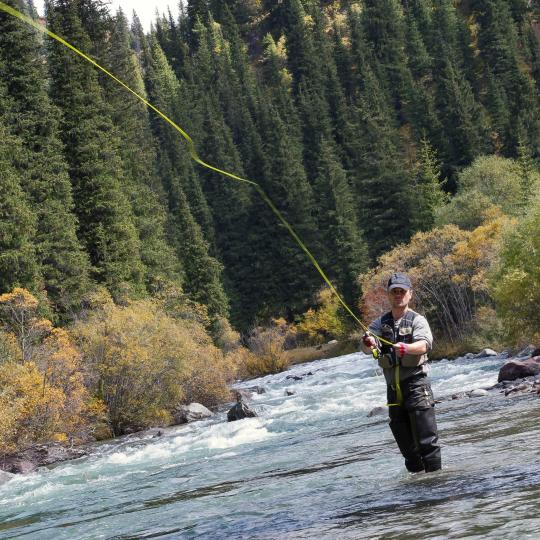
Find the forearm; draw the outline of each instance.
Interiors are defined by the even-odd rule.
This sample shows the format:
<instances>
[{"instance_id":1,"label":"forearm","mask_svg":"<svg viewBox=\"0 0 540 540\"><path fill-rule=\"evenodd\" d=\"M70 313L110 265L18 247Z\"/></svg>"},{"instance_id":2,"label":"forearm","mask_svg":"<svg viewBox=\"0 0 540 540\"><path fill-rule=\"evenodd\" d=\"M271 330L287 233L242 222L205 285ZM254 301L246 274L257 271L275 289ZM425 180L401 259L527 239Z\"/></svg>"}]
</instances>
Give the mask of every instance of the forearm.
<instances>
[{"instance_id":1,"label":"forearm","mask_svg":"<svg viewBox=\"0 0 540 540\"><path fill-rule=\"evenodd\" d=\"M403 344L405 347L405 354L414 355L422 355L428 353L428 345L426 341L422 339L413 343L407 344ZM400 344L399 342L395 344L395 347L399 352Z\"/></svg>"}]
</instances>

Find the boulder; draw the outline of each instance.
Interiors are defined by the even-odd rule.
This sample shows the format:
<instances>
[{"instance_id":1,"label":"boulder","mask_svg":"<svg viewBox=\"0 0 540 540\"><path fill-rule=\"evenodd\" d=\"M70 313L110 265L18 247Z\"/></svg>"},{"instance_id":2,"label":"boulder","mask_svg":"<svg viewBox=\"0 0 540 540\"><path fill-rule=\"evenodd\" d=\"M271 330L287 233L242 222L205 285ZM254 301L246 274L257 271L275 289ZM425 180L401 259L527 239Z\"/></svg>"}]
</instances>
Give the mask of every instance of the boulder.
<instances>
[{"instance_id":1,"label":"boulder","mask_svg":"<svg viewBox=\"0 0 540 540\"><path fill-rule=\"evenodd\" d=\"M388 410L387 407L382 406L378 406L374 408L367 414L367 417L379 416L386 415Z\"/></svg>"},{"instance_id":2,"label":"boulder","mask_svg":"<svg viewBox=\"0 0 540 540\"><path fill-rule=\"evenodd\" d=\"M241 400L240 400L227 412L227 421L229 422L243 419L247 417L257 417L256 412L251 409L248 405Z\"/></svg>"},{"instance_id":3,"label":"boulder","mask_svg":"<svg viewBox=\"0 0 540 540\"><path fill-rule=\"evenodd\" d=\"M287 389L285 391L285 395L287 396L291 396L296 394L297 393L293 390Z\"/></svg>"},{"instance_id":4,"label":"boulder","mask_svg":"<svg viewBox=\"0 0 540 540\"><path fill-rule=\"evenodd\" d=\"M34 446L12 455L4 458L0 463L0 468L4 471L16 474L26 474L32 472L42 466L46 466L65 461L79 458L88 455L87 450L80 448L73 448L57 443L46 444Z\"/></svg>"},{"instance_id":5,"label":"boulder","mask_svg":"<svg viewBox=\"0 0 540 540\"><path fill-rule=\"evenodd\" d=\"M488 395L488 391L484 389L474 389L469 393L469 397L483 397L487 395Z\"/></svg>"},{"instance_id":6,"label":"boulder","mask_svg":"<svg viewBox=\"0 0 540 540\"><path fill-rule=\"evenodd\" d=\"M240 399L245 401L249 401L252 396L252 391L251 391L247 389L236 389L231 392L233 399L238 400L240 397Z\"/></svg>"},{"instance_id":7,"label":"boulder","mask_svg":"<svg viewBox=\"0 0 540 540\"><path fill-rule=\"evenodd\" d=\"M302 380L302 378L301 376L291 375L289 375L285 377L287 378L285 379L290 380L298 381Z\"/></svg>"},{"instance_id":8,"label":"boulder","mask_svg":"<svg viewBox=\"0 0 540 540\"><path fill-rule=\"evenodd\" d=\"M245 390L250 392L258 394L262 394L266 393L266 389L264 387L258 386L250 386L252 387L245 388Z\"/></svg>"},{"instance_id":9,"label":"boulder","mask_svg":"<svg viewBox=\"0 0 540 540\"><path fill-rule=\"evenodd\" d=\"M37 463L24 459L9 457L2 463L3 470L9 473L16 474L27 474L36 470L38 467Z\"/></svg>"},{"instance_id":10,"label":"boulder","mask_svg":"<svg viewBox=\"0 0 540 540\"><path fill-rule=\"evenodd\" d=\"M510 388L505 391L505 396L507 396L513 393L519 393L528 392L532 390L533 388L533 383L523 382L522 383Z\"/></svg>"},{"instance_id":11,"label":"boulder","mask_svg":"<svg viewBox=\"0 0 540 540\"><path fill-rule=\"evenodd\" d=\"M535 376L540 374L540 356L535 356L523 361L515 360L511 360L504 364L499 371L498 380L500 382L505 380L510 381L530 376Z\"/></svg>"},{"instance_id":12,"label":"boulder","mask_svg":"<svg viewBox=\"0 0 540 540\"><path fill-rule=\"evenodd\" d=\"M534 345L530 344L519 352L516 356L519 358L526 357L536 356L540 355L540 350L535 347Z\"/></svg>"},{"instance_id":13,"label":"boulder","mask_svg":"<svg viewBox=\"0 0 540 540\"><path fill-rule=\"evenodd\" d=\"M494 356L498 356L497 352L491 349L487 348L485 348L474 356L474 358L482 358Z\"/></svg>"},{"instance_id":14,"label":"boulder","mask_svg":"<svg viewBox=\"0 0 540 540\"><path fill-rule=\"evenodd\" d=\"M190 403L192 404L178 406L173 413L175 424L182 424L204 419L213 416L212 412L204 406L198 403Z\"/></svg>"}]
</instances>

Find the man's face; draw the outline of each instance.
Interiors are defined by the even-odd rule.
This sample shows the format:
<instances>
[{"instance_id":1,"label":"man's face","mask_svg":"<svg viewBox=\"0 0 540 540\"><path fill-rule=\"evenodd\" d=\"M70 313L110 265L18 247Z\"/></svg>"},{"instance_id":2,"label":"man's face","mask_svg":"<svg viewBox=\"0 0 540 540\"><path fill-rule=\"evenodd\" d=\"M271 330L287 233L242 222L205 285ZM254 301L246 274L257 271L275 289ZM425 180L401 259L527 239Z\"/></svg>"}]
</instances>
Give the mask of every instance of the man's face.
<instances>
[{"instance_id":1,"label":"man's face","mask_svg":"<svg viewBox=\"0 0 540 540\"><path fill-rule=\"evenodd\" d=\"M400 308L407 307L412 297L412 290L408 290L397 287L388 291L388 295L392 309L396 308Z\"/></svg>"}]
</instances>

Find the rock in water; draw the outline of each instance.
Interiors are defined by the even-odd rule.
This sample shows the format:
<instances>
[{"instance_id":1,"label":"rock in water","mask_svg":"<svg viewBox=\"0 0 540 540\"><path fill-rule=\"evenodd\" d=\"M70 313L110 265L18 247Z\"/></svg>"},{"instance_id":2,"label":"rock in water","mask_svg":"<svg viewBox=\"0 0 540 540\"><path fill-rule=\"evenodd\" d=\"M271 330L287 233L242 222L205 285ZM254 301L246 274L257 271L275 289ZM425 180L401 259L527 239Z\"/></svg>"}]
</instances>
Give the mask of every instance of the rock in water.
<instances>
[{"instance_id":1,"label":"rock in water","mask_svg":"<svg viewBox=\"0 0 540 540\"><path fill-rule=\"evenodd\" d=\"M474 358L483 358L493 356L498 356L498 353L491 349L487 348L485 349L484 349L474 356Z\"/></svg>"},{"instance_id":2,"label":"rock in water","mask_svg":"<svg viewBox=\"0 0 540 540\"><path fill-rule=\"evenodd\" d=\"M484 389L475 389L470 392L469 397L483 397L487 395L488 395L488 391Z\"/></svg>"},{"instance_id":3,"label":"rock in water","mask_svg":"<svg viewBox=\"0 0 540 540\"><path fill-rule=\"evenodd\" d=\"M514 380L530 376L534 376L540 373L540 356L536 356L524 361L512 360L504 364L499 371L498 382L506 380Z\"/></svg>"},{"instance_id":4,"label":"rock in water","mask_svg":"<svg viewBox=\"0 0 540 540\"><path fill-rule=\"evenodd\" d=\"M182 405L177 408L174 413L174 419L176 424L182 424L191 422L211 417L213 414L212 412L201 404L197 403L192 403L188 405Z\"/></svg>"},{"instance_id":5,"label":"rock in water","mask_svg":"<svg viewBox=\"0 0 540 540\"><path fill-rule=\"evenodd\" d=\"M387 413L387 408L382 406L378 406L374 408L367 414L367 417L379 416L384 415Z\"/></svg>"},{"instance_id":6,"label":"rock in water","mask_svg":"<svg viewBox=\"0 0 540 540\"><path fill-rule=\"evenodd\" d=\"M249 406L240 400L227 412L227 421L229 422L243 419L247 417L257 417L256 412L249 408Z\"/></svg>"}]
</instances>

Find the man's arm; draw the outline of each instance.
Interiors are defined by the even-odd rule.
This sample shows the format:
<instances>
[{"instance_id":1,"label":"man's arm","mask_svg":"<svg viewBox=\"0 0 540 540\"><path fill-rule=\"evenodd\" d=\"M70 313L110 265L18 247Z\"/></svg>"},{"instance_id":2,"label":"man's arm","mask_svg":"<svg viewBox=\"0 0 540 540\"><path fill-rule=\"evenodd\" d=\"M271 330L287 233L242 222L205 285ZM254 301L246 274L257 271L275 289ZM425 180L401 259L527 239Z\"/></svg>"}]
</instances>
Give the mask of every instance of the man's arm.
<instances>
[{"instance_id":1,"label":"man's arm","mask_svg":"<svg viewBox=\"0 0 540 540\"><path fill-rule=\"evenodd\" d=\"M409 344L399 342L394 345L399 356L403 357L406 354L421 356L429 352L432 347L433 339L430 327L425 317L418 315L415 319L413 325L413 342Z\"/></svg>"}]
</instances>

